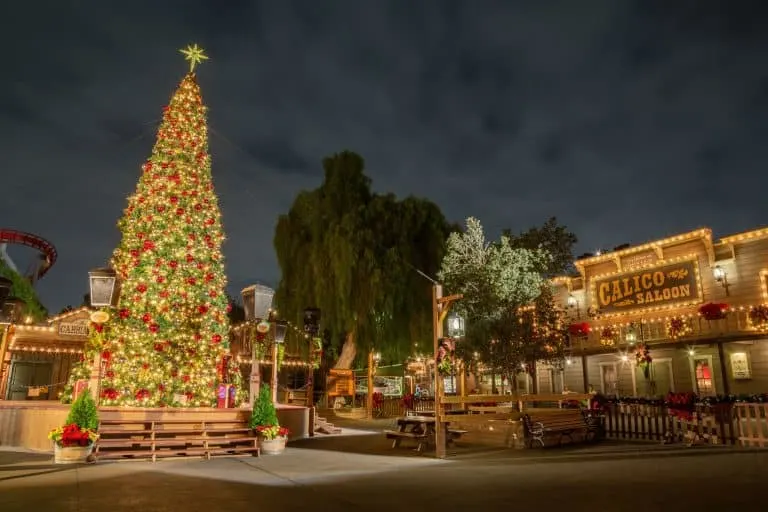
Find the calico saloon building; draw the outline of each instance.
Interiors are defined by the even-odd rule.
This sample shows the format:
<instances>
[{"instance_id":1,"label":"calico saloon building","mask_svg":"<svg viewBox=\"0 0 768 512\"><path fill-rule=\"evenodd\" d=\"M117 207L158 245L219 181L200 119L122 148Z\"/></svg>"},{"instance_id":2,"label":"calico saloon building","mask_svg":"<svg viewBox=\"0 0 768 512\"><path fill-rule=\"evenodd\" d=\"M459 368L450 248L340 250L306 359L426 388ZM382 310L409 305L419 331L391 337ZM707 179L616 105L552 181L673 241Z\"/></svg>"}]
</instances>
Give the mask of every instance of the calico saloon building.
<instances>
[{"instance_id":1,"label":"calico saloon building","mask_svg":"<svg viewBox=\"0 0 768 512\"><path fill-rule=\"evenodd\" d=\"M539 392L598 391L608 395L631 396L657 396L672 392L695 392L702 395L759 393L768 391L768 229L759 229L714 240L709 228L694 231L577 260L578 276L555 278L554 283L557 302L567 312L570 349L562 365L541 367L536 376Z\"/></svg>"}]
</instances>

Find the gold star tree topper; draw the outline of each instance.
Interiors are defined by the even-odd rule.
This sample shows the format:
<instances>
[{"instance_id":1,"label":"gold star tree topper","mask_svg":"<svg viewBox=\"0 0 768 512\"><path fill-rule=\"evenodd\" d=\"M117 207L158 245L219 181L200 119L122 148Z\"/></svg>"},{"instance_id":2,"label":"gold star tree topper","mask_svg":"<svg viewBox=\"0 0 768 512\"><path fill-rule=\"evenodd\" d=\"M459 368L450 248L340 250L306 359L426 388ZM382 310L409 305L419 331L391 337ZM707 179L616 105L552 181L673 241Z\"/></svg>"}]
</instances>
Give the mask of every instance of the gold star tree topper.
<instances>
[{"instance_id":1,"label":"gold star tree topper","mask_svg":"<svg viewBox=\"0 0 768 512\"><path fill-rule=\"evenodd\" d=\"M180 50L181 53L185 55L185 60L189 61L190 67L190 72L193 72L197 64L205 60L208 60L208 56L204 55L204 50L196 44L192 45L189 45L185 48Z\"/></svg>"}]
</instances>

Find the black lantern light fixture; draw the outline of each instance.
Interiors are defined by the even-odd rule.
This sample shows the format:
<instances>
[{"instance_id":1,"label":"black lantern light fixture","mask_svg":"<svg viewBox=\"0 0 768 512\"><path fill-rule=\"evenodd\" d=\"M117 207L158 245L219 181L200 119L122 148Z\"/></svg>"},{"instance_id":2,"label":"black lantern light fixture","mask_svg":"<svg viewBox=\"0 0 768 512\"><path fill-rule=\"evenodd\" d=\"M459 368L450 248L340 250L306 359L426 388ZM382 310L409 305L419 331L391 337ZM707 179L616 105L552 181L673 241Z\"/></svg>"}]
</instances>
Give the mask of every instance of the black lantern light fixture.
<instances>
[{"instance_id":1,"label":"black lantern light fixture","mask_svg":"<svg viewBox=\"0 0 768 512\"><path fill-rule=\"evenodd\" d=\"M454 338L462 338L465 334L465 322L463 317L456 313L451 313L447 320L447 333L449 337Z\"/></svg>"},{"instance_id":2,"label":"black lantern light fixture","mask_svg":"<svg viewBox=\"0 0 768 512\"><path fill-rule=\"evenodd\" d=\"M264 320L268 320L275 292L272 288L260 284L256 284L243 289L241 292L246 319L246 321Z\"/></svg>"},{"instance_id":3,"label":"black lantern light fixture","mask_svg":"<svg viewBox=\"0 0 768 512\"><path fill-rule=\"evenodd\" d=\"M321 310L318 308L305 308L304 311L303 321L304 331L311 335L316 335L319 331L319 325L321 317Z\"/></svg>"},{"instance_id":4,"label":"black lantern light fixture","mask_svg":"<svg viewBox=\"0 0 768 512\"><path fill-rule=\"evenodd\" d=\"M275 343L281 344L284 343L288 328L287 322L283 321L278 321L274 323L275 327L274 337Z\"/></svg>"},{"instance_id":5,"label":"black lantern light fixture","mask_svg":"<svg viewBox=\"0 0 768 512\"><path fill-rule=\"evenodd\" d=\"M111 268L105 267L92 270L89 273L90 295L90 305L93 307L116 307L119 299L120 285L116 271Z\"/></svg>"},{"instance_id":6,"label":"black lantern light fixture","mask_svg":"<svg viewBox=\"0 0 768 512\"><path fill-rule=\"evenodd\" d=\"M726 271L720 265L716 265L713 269L713 276L716 282L720 284L724 289L727 297L729 293L729 285Z\"/></svg>"},{"instance_id":7,"label":"black lantern light fixture","mask_svg":"<svg viewBox=\"0 0 768 512\"><path fill-rule=\"evenodd\" d=\"M10 296L6 298L2 307L2 313L0 316L0 322L11 323L17 323L22 317L26 304L22 299Z\"/></svg>"}]
</instances>

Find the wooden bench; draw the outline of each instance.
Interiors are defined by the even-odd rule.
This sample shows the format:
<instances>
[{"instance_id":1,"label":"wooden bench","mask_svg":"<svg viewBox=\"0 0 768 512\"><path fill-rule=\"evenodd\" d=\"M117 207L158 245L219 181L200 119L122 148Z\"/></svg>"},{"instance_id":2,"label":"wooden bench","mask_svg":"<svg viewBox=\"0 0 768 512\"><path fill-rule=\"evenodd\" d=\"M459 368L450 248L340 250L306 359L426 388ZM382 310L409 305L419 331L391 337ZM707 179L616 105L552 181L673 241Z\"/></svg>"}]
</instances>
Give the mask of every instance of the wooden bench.
<instances>
[{"instance_id":1,"label":"wooden bench","mask_svg":"<svg viewBox=\"0 0 768 512\"><path fill-rule=\"evenodd\" d=\"M384 432L387 439L393 439L392 448L397 448L403 439L410 439L418 441L417 451L421 452L424 446L428 441L428 434L425 432L405 432L390 430L385 430Z\"/></svg>"},{"instance_id":2,"label":"wooden bench","mask_svg":"<svg viewBox=\"0 0 768 512\"><path fill-rule=\"evenodd\" d=\"M523 421L526 433L526 444L531 448L534 442L538 442L543 447L545 446L544 437L558 435L558 444L562 444L563 438L567 436L573 443L573 433L580 433L585 440L588 428L587 424L581 411L577 409L553 409L546 412L531 412L523 416Z\"/></svg>"}]
</instances>

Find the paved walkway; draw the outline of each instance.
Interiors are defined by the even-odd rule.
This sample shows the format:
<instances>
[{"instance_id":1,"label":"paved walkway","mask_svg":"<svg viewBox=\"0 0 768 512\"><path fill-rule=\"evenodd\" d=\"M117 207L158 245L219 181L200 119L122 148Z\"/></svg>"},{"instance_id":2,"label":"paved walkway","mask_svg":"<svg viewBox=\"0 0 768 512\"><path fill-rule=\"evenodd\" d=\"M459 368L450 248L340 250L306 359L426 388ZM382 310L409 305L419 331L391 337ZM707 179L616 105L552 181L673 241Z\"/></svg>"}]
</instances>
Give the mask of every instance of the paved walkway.
<instances>
[{"instance_id":1,"label":"paved walkway","mask_svg":"<svg viewBox=\"0 0 768 512\"><path fill-rule=\"evenodd\" d=\"M570 449L467 451L447 460L438 460L406 450L391 450L381 434L359 432L354 435L294 442L282 456L160 461L156 464L141 462L105 463L74 467L50 465L50 455L0 451L0 511L152 512L243 511L251 512L348 510L389 511L406 506L415 510L440 510L534 508L555 510L567 502L569 510L636 511L689 509L698 511L755 510L764 507L763 488L768 462L768 452L738 452L723 448L690 448L671 446L606 444L574 446Z\"/></svg>"}]
</instances>

